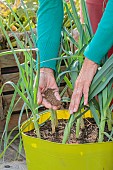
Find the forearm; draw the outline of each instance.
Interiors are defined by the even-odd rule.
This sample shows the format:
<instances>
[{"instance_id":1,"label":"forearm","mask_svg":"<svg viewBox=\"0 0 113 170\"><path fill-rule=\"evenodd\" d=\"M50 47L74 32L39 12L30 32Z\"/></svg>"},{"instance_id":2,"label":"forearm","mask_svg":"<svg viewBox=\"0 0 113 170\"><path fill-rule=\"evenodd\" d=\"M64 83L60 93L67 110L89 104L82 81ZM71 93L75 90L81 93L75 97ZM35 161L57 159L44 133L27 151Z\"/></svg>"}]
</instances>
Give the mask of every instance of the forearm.
<instances>
[{"instance_id":1,"label":"forearm","mask_svg":"<svg viewBox=\"0 0 113 170\"><path fill-rule=\"evenodd\" d=\"M100 64L100 63L102 59L111 47L113 44L113 0L109 0L106 8L102 18L98 26L98 28L92 40L88 46L87 47L84 53L85 56L89 59L99 64Z\"/></svg>"},{"instance_id":2,"label":"forearm","mask_svg":"<svg viewBox=\"0 0 113 170\"><path fill-rule=\"evenodd\" d=\"M58 53L60 45L61 32L63 20L63 4L62 0L39 0L40 4L40 6L37 14L38 16L37 32L38 34L37 46L39 50L40 57L41 63L41 67L45 67L52 68L54 71L56 68L56 60L50 60L56 58L58 55ZM47 60L49 61L46 61Z\"/></svg>"}]
</instances>

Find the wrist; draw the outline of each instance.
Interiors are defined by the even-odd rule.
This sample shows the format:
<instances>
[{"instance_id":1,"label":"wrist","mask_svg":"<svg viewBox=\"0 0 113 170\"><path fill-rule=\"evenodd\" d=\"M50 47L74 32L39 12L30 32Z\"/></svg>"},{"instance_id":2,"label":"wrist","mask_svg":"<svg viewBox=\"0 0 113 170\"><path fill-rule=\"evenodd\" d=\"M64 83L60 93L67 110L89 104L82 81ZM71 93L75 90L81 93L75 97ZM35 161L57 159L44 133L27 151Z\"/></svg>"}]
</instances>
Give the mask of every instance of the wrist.
<instances>
[{"instance_id":1,"label":"wrist","mask_svg":"<svg viewBox=\"0 0 113 170\"><path fill-rule=\"evenodd\" d=\"M40 68L40 72L50 73L54 74L54 73L53 69L49 68L42 67L44 68Z\"/></svg>"},{"instance_id":2,"label":"wrist","mask_svg":"<svg viewBox=\"0 0 113 170\"><path fill-rule=\"evenodd\" d=\"M87 58L85 58L84 63L85 64L94 65L98 66L98 64L91 60Z\"/></svg>"},{"instance_id":3,"label":"wrist","mask_svg":"<svg viewBox=\"0 0 113 170\"><path fill-rule=\"evenodd\" d=\"M82 69L82 72L88 72L86 71L93 72L93 74L95 74L98 68L98 64L91 60L87 58L85 58L81 71Z\"/></svg>"}]
</instances>

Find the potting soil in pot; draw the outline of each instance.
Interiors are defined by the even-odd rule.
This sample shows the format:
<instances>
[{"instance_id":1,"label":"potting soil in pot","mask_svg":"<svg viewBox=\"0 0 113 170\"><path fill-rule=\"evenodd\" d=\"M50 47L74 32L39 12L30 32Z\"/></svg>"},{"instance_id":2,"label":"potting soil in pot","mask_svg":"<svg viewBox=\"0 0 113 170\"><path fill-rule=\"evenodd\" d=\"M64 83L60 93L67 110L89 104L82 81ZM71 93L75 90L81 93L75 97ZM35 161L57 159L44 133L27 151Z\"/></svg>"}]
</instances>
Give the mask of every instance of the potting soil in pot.
<instances>
[{"instance_id":1,"label":"potting soil in pot","mask_svg":"<svg viewBox=\"0 0 113 170\"><path fill-rule=\"evenodd\" d=\"M69 140L67 142L68 144L77 143L75 144L92 143L97 142L98 136L98 129L96 125L94 120L91 118L86 118L88 119L84 119L84 122L85 126L83 129L81 126L80 131L80 135L78 139L76 137L76 131L75 133L76 128L76 124L74 124L71 130L71 134ZM58 127L56 128L56 132L52 134L51 123L51 121L46 122L40 129L41 137L42 139L54 142L61 143L62 143L63 136L65 125L66 127L67 120L65 120L61 119L63 120L58 120ZM36 137L35 131L33 129L32 131L25 133L30 136ZM106 136L104 137L104 141L107 141L108 140ZM107 128L106 126L106 131L109 133L107 129Z\"/></svg>"},{"instance_id":2,"label":"potting soil in pot","mask_svg":"<svg viewBox=\"0 0 113 170\"><path fill-rule=\"evenodd\" d=\"M84 126L81 126L80 129L79 134L79 138L76 138L76 122L71 129L71 132L69 140L67 142L68 144L77 143L75 144L86 143L92 143L97 142L98 136L98 128L93 118L88 118L84 119ZM59 120L58 121L58 127L57 125L55 133L52 133L51 125L51 121L50 120L46 122L40 128L41 138L45 140L51 141L53 142L62 143L63 136L65 127L67 123L67 120L61 119ZM53 105L58 107L61 108L61 104L62 105L60 101L58 101L54 95L54 89L49 89L45 91L44 96L47 101ZM30 136L36 137L35 131L33 129L32 131L25 133ZM104 137L104 141L106 141L108 140L107 137ZM106 132L108 132L107 125L106 127Z\"/></svg>"}]
</instances>

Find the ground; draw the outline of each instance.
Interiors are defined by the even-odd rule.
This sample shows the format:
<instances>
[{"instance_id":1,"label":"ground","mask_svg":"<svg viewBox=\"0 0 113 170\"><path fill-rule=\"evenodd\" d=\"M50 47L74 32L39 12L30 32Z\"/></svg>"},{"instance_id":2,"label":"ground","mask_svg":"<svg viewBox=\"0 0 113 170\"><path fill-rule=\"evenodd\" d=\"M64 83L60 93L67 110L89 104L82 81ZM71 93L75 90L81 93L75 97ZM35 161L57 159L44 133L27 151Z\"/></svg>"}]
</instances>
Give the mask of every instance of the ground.
<instances>
[{"instance_id":1,"label":"ground","mask_svg":"<svg viewBox=\"0 0 113 170\"><path fill-rule=\"evenodd\" d=\"M25 154L23 149L22 152L19 158L17 158L17 152L18 146L17 148L19 140L18 138L12 145L13 146L9 147L7 151L5 156L3 157L5 158L0 159L0 170L27 170L25 158ZM2 152L3 148L3 146L0 150L0 154ZM1 139L1 135L0 133L0 137Z\"/></svg>"}]
</instances>

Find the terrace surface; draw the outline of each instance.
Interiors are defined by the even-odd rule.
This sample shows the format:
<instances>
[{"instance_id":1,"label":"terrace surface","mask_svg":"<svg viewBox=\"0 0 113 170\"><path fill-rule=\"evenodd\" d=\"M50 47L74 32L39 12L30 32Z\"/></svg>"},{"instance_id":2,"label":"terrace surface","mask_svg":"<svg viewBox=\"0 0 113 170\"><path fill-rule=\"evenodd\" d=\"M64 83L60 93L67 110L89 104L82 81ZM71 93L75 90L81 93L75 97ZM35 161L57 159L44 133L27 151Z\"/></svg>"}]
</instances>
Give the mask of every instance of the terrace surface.
<instances>
[{"instance_id":1,"label":"terrace surface","mask_svg":"<svg viewBox=\"0 0 113 170\"><path fill-rule=\"evenodd\" d=\"M0 159L0 170L27 170L25 156L25 154L23 148L21 154L18 158L17 153L18 148L19 140L18 138L11 146L12 147L7 148L9 149L7 150L5 155L4 158ZM3 146L0 151L0 154L3 150ZM0 137L1 139L1 135L0 133ZM10 137L13 138L13 136Z\"/></svg>"}]
</instances>

